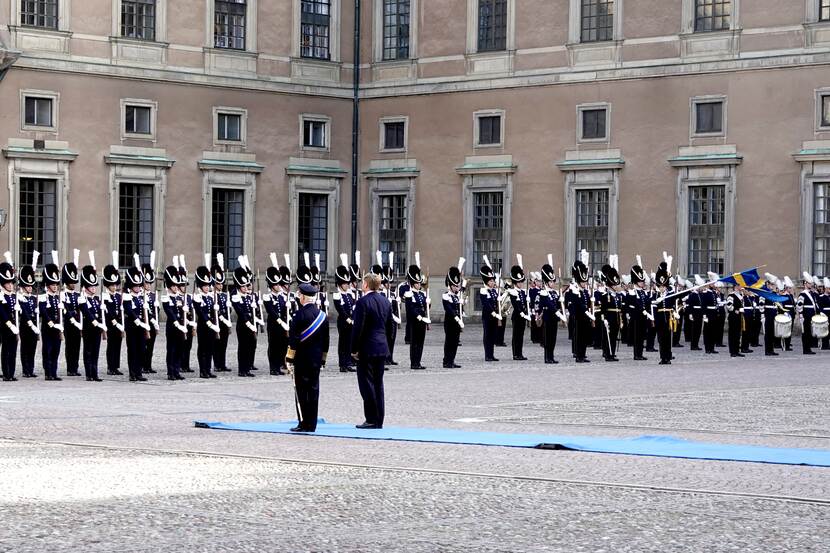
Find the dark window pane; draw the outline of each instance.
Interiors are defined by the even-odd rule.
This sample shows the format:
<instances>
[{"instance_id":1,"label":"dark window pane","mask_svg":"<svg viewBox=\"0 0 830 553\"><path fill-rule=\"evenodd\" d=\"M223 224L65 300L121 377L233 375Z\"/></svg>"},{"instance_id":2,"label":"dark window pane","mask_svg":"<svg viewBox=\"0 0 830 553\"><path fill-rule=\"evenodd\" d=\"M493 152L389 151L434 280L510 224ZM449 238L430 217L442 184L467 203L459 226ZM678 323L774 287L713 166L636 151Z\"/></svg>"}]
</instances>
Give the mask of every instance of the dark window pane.
<instances>
[{"instance_id":1,"label":"dark window pane","mask_svg":"<svg viewBox=\"0 0 830 553\"><path fill-rule=\"evenodd\" d=\"M830 21L830 0L819 0L819 13L818 15L819 21Z\"/></svg>"},{"instance_id":2,"label":"dark window pane","mask_svg":"<svg viewBox=\"0 0 830 553\"><path fill-rule=\"evenodd\" d=\"M602 139L606 138L606 109L590 109L582 111L582 139Z\"/></svg>"},{"instance_id":3,"label":"dark window pane","mask_svg":"<svg viewBox=\"0 0 830 553\"><path fill-rule=\"evenodd\" d=\"M405 122L401 121L397 121L395 122L388 122L384 123L384 149L405 149Z\"/></svg>"},{"instance_id":4,"label":"dark window pane","mask_svg":"<svg viewBox=\"0 0 830 553\"><path fill-rule=\"evenodd\" d=\"M327 260L328 206L328 195L323 194L301 193L298 199L298 240L297 249L299 258L306 252L313 258L314 254L320 254L321 273L327 273Z\"/></svg>"},{"instance_id":5,"label":"dark window pane","mask_svg":"<svg viewBox=\"0 0 830 553\"><path fill-rule=\"evenodd\" d=\"M326 148L326 122L322 121L304 120L303 129L303 143L305 147Z\"/></svg>"},{"instance_id":6,"label":"dark window pane","mask_svg":"<svg viewBox=\"0 0 830 553\"><path fill-rule=\"evenodd\" d=\"M613 28L614 0L582 0L581 23L581 42L605 41L613 39Z\"/></svg>"},{"instance_id":7,"label":"dark window pane","mask_svg":"<svg viewBox=\"0 0 830 553\"><path fill-rule=\"evenodd\" d=\"M507 0L479 0L478 25L478 51L499 51L506 49L507 23Z\"/></svg>"},{"instance_id":8,"label":"dark window pane","mask_svg":"<svg viewBox=\"0 0 830 553\"><path fill-rule=\"evenodd\" d=\"M226 260L227 268L234 269L238 266L238 257L244 253L244 191L240 190L220 188L213 188L212 194L211 243L211 252L214 258L218 253L222 253Z\"/></svg>"},{"instance_id":9,"label":"dark window pane","mask_svg":"<svg viewBox=\"0 0 830 553\"><path fill-rule=\"evenodd\" d=\"M409 59L410 12L410 0L384 0L383 9L383 60Z\"/></svg>"},{"instance_id":10,"label":"dark window pane","mask_svg":"<svg viewBox=\"0 0 830 553\"><path fill-rule=\"evenodd\" d=\"M711 186L694 186L689 188L689 219L688 274L705 274L710 271L722 274L724 269L725 249L725 188L722 184Z\"/></svg>"},{"instance_id":11,"label":"dark window pane","mask_svg":"<svg viewBox=\"0 0 830 553\"><path fill-rule=\"evenodd\" d=\"M139 253L143 259L148 258L153 248L154 218L154 190L152 185L144 184L121 183L119 195L119 263L122 267L133 266L133 253Z\"/></svg>"},{"instance_id":12,"label":"dark window pane","mask_svg":"<svg viewBox=\"0 0 830 553\"><path fill-rule=\"evenodd\" d=\"M821 126L830 126L830 95L821 95Z\"/></svg>"},{"instance_id":13,"label":"dark window pane","mask_svg":"<svg viewBox=\"0 0 830 553\"><path fill-rule=\"evenodd\" d=\"M121 21L121 36L151 41L155 39L156 0L122 0Z\"/></svg>"},{"instance_id":14,"label":"dark window pane","mask_svg":"<svg viewBox=\"0 0 830 553\"><path fill-rule=\"evenodd\" d=\"M25 107L25 125L36 126L49 127L53 126L52 117L53 100L49 98L26 97L24 101Z\"/></svg>"},{"instance_id":15,"label":"dark window pane","mask_svg":"<svg viewBox=\"0 0 830 553\"><path fill-rule=\"evenodd\" d=\"M696 133L715 133L722 132L723 124L723 102L717 101L715 102L704 102L695 104L696 116Z\"/></svg>"},{"instance_id":16,"label":"dark window pane","mask_svg":"<svg viewBox=\"0 0 830 553\"><path fill-rule=\"evenodd\" d=\"M503 240L504 236L503 219L503 192L475 192L473 196L473 261L472 266L477 268L483 266L483 256L487 255L496 273L501 271L503 263Z\"/></svg>"},{"instance_id":17,"label":"dark window pane","mask_svg":"<svg viewBox=\"0 0 830 553\"><path fill-rule=\"evenodd\" d=\"M301 56L307 58L330 60L330 0L302 0L301 11Z\"/></svg>"},{"instance_id":18,"label":"dark window pane","mask_svg":"<svg viewBox=\"0 0 830 553\"><path fill-rule=\"evenodd\" d=\"M702 32L726 30L730 29L731 7L731 0L695 0L696 4L694 30L697 32Z\"/></svg>"},{"instance_id":19,"label":"dark window pane","mask_svg":"<svg viewBox=\"0 0 830 553\"><path fill-rule=\"evenodd\" d=\"M383 254L384 260L388 259L388 253L394 253L394 265L393 270L396 275L404 275L407 267L407 197L403 193L395 195L383 195L379 197L379 227L378 231L379 239L379 248Z\"/></svg>"},{"instance_id":20,"label":"dark window pane","mask_svg":"<svg viewBox=\"0 0 830 553\"><path fill-rule=\"evenodd\" d=\"M484 116L479 118L479 144L484 145L501 144L501 116Z\"/></svg>"},{"instance_id":21,"label":"dark window pane","mask_svg":"<svg viewBox=\"0 0 830 553\"><path fill-rule=\"evenodd\" d=\"M214 47L219 48L245 50L246 38L246 18L247 4L246 0L215 0L214 23Z\"/></svg>"},{"instance_id":22,"label":"dark window pane","mask_svg":"<svg viewBox=\"0 0 830 553\"><path fill-rule=\"evenodd\" d=\"M151 108L146 106L135 106L127 105L125 108L125 132L132 134L151 134Z\"/></svg>"},{"instance_id":23,"label":"dark window pane","mask_svg":"<svg viewBox=\"0 0 830 553\"><path fill-rule=\"evenodd\" d=\"M58 29L58 0L20 0L21 25L52 29Z\"/></svg>"},{"instance_id":24,"label":"dark window pane","mask_svg":"<svg viewBox=\"0 0 830 553\"><path fill-rule=\"evenodd\" d=\"M579 252L584 249L588 251L590 256L589 269L592 274L597 272L606 262L608 257L609 209L609 189L583 189L575 192L575 203L576 225L575 233L576 241L576 259L579 259Z\"/></svg>"},{"instance_id":25,"label":"dark window pane","mask_svg":"<svg viewBox=\"0 0 830 553\"><path fill-rule=\"evenodd\" d=\"M226 141L241 141L241 115L237 114L231 114L219 113L217 117L218 131L217 135L219 140Z\"/></svg>"},{"instance_id":26,"label":"dark window pane","mask_svg":"<svg viewBox=\"0 0 830 553\"><path fill-rule=\"evenodd\" d=\"M50 180L22 178L20 182L19 203L19 233L18 264L30 263L33 251L48 252L56 249L56 236L57 232L56 219L56 181Z\"/></svg>"},{"instance_id":27,"label":"dark window pane","mask_svg":"<svg viewBox=\"0 0 830 553\"><path fill-rule=\"evenodd\" d=\"M815 183L814 190L813 252L812 273L816 275L830 275L830 183Z\"/></svg>"}]
</instances>

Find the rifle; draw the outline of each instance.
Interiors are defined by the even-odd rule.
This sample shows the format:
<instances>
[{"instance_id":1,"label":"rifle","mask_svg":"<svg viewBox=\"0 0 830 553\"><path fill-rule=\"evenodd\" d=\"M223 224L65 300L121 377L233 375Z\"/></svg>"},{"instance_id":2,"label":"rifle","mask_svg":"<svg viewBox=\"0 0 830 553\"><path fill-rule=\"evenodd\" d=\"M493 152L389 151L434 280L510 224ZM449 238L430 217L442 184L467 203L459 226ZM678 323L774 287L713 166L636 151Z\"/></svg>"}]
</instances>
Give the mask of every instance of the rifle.
<instances>
[{"instance_id":1,"label":"rifle","mask_svg":"<svg viewBox=\"0 0 830 553\"><path fill-rule=\"evenodd\" d=\"M427 268L425 279L424 289L426 297L426 316L427 320L431 322L430 312L431 310L431 302L429 294L429 268ZM427 325L427 330L431 329L429 322Z\"/></svg>"}]
</instances>

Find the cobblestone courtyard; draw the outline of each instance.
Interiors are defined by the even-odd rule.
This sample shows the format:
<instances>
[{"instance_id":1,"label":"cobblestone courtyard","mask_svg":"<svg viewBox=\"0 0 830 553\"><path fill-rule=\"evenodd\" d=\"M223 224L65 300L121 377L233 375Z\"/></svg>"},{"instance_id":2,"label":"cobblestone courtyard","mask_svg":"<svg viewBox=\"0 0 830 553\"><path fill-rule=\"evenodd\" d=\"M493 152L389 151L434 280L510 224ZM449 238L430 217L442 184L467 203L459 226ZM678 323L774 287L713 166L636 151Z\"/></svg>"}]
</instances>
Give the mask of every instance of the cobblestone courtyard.
<instances>
[{"instance_id":1,"label":"cobblestone courtyard","mask_svg":"<svg viewBox=\"0 0 830 553\"><path fill-rule=\"evenodd\" d=\"M246 379L224 372L217 379L170 382L163 378L163 342L156 345L157 373L148 383L128 383L125 377L106 377L102 384L71 377L55 383L32 378L0 385L0 509L4 529L0 536L0 551L103 551L672 551L828 551L830 468L706 461L507 448L375 441L213 431L194 428L192 420L251 421L289 420L294 417L290 379L268 376L263 339L257 353L258 378ZM757 354L737 360L680 349L672 366L658 367L656 358L636 364L624 348L621 363L607 364L593 351L591 365L574 365L561 341L556 366L541 364L541 351L527 344L528 363L509 362L509 350L496 350L503 363L481 363L480 329L467 328L458 360L463 369L440 369L442 335L438 327L428 335L424 371L409 371L402 338L395 356L401 364L387 372L387 425L620 437L661 434L711 442L830 449L830 352L807 358L792 352L773 359ZM355 376L327 366L321 381L320 416L337 423L361 423L362 411Z\"/></svg>"}]
</instances>

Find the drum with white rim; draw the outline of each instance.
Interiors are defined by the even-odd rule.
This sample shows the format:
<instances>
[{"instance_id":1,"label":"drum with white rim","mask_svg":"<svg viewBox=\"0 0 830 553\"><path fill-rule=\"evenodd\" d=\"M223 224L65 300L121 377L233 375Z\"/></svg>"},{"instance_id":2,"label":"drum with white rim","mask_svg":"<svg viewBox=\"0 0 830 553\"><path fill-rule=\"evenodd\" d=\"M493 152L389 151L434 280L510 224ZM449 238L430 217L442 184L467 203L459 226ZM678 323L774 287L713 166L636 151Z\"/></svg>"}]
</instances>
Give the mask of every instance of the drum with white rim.
<instances>
[{"instance_id":1,"label":"drum with white rim","mask_svg":"<svg viewBox=\"0 0 830 553\"><path fill-rule=\"evenodd\" d=\"M774 320L774 334L776 338L790 338L792 334L792 317L787 313L777 314Z\"/></svg>"},{"instance_id":2,"label":"drum with white rim","mask_svg":"<svg viewBox=\"0 0 830 553\"><path fill-rule=\"evenodd\" d=\"M830 324L827 315L820 313L813 316L811 322L812 335L816 338L822 339L827 337L830 332Z\"/></svg>"}]
</instances>

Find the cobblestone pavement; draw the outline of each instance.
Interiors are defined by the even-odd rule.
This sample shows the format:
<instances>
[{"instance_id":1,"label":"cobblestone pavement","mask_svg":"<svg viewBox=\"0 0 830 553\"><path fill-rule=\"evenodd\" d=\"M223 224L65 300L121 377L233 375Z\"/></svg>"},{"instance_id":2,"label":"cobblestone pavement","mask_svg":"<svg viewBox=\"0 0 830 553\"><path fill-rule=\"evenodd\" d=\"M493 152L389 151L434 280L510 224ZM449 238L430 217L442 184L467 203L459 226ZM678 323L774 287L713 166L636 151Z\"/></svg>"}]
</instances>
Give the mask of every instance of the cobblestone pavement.
<instances>
[{"instance_id":1,"label":"cobblestone pavement","mask_svg":"<svg viewBox=\"0 0 830 553\"><path fill-rule=\"evenodd\" d=\"M161 371L146 383L128 383L125 377L106 377L101 384L70 377L56 383L35 379L0 384L0 472L1 551L702 551L827 551L830 469L749 463L720 462L506 448L373 441L213 431L193 428L192 420L263 421L294 419L290 379L268 376L263 340L257 352L258 378L244 379L227 372L212 380L167 381ZM512 362L508 348L496 350L504 362L483 364L479 329L467 327L458 360L463 369L440 370L442 331L431 331L425 353L426 371L410 371L406 362L386 373L387 425L606 436L670 435L706 441L830 449L830 352L809 358L790 352L774 359L757 354L743 359L701 355L682 348L672 366L658 366L656 358L636 364L624 348L621 363L607 364L593 351L591 365L576 365L566 357L567 343L560 343L559 366L541 364L541 351L528 343L525 363ZM320 415L332 422L362 422L362 410L354 374L327 367L322 377ZM156 345L156 369L162 369L164 339ZM396 358L402 362L409 353L400 339Z\"/></svg>"}]
</instances>

